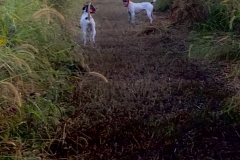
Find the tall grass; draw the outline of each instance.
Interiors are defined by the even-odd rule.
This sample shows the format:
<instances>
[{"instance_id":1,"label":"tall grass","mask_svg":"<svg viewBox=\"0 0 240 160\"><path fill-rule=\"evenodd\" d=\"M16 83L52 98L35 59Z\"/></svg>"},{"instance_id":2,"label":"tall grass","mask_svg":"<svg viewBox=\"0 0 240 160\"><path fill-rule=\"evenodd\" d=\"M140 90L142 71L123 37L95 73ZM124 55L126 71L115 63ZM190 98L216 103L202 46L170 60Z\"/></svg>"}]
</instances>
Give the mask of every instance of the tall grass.
<instances>
[{"instance_id":1,"label":"tall grass","mask_svg":"<svg viewBox=\"0 0 240 160\"><path fill-rule=\"evenodd\" d=\"M200 25L199 27L205 31L233 31L234 27L239 23L240 11L240 2L236 0L210 0L206 2L205 3L205 4L208 8L210 15L210 16L206 22L206 23Z\"/></svg>"},{"instance_id":2,"label":"tall grass","mask_svg":"<svg viewBox=\"0 0 240 160\"><path fill-rule=\"evenodd\" d=\"M227 76L226 78L231 80L230 84L235 87L239 84L239 71L240 49L240 43L239 30L240 20L239 22L240 14L240 2L237 0L210 0L205 3L207 4L209 10L210 16L205 23L198 24L194 31L192 31L190 39L191 39L191 44L189 48L188 55L189 58L198 58L220 62L219 61L226 65L227 71L224 71ZM226 115L230 117L231 121L235 124L239 124L239 93L240 92L236 91L235 95L225 99L222 105L222 115ZM227 124L229 120L225 118L224 123Z\"/></svg>"},{"instance_id":3,"label":"tall grass","mask_svg":"<svg viewBox=\"0 0 240 160\"><path fill-rule=\"evenodd\" d=\"M0 93L0 159L5 158L14 159L19 158L36 157L45 147L45 143L49 142L52 137L50 133L55 130L60 118L63 116L67 106L61 103L62 99L60 95L72 88L68 81L68 72L64 69L64 65L66 69L66 64L72 64L74 55L72 48L75 44L64 28L65 20L64 15L52 7L50 1L30 0L10 0L6 1L0 1ZM61 2L65 4L68 2Z\"/></svg>"},{"instance_id":4,"label":"tall grass","mask_svg":"<svg viewBox=\"0 0 240 160\"><path fill-rule=\"evenodd\" d=\"M189 54L192 57L200 57L209 59L214 59L235 60L239 60L240 56L240 40L238 36L238 27L240 23L239 19L240 17L240 2L236 0L210 0L206 2L207 7L208 5L210 16L205 23L199 23L193 32L191 36L192 42L191 48Z\"/></svg>"}]
</instances>

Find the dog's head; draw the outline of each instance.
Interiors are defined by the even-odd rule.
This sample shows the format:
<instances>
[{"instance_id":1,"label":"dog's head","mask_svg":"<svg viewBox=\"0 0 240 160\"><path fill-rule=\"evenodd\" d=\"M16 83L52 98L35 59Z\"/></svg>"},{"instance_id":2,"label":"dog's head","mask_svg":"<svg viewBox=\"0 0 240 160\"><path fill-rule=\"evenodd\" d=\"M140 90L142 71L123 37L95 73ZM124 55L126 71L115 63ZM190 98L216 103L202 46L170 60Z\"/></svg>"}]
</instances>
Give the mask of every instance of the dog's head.
<instances>
[{"instance_id":1,"label":"dog's head","mask_svg":"<svg viewBox=\"0 0 240 160\"><path fill-rule=\"evenodd\" d=\"M90 12L91 14L96 12L96 8L91 4L90 5ZM87 5L84 5L82 9L84 13L85 11L87 14L88 10L88 5L90 4L85 4Z\"/></svg>"},{"instance_id":2,"label":"dog's head","mask_svg":"<svg viewBox=\"0 0 240 160\"><path fill-rule=\"evenodd\" d=\"M130 0L123 0L123 3L125 7L128 7Z\"/></svg>"}]
</instances>

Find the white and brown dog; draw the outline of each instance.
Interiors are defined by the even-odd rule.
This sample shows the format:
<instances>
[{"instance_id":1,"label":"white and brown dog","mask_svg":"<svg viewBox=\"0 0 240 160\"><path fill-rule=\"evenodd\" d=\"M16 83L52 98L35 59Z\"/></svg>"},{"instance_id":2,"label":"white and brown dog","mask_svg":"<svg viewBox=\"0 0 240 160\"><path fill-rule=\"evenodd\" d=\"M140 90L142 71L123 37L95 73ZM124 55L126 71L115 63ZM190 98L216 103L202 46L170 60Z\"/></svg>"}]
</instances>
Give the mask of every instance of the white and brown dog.
<instances>
[{"instance_id":1,"label":"white and brown dog","mask_svg":"<svg viewBox=\"0 0 240 160\"><path fill-rule=\"evenodd\" d=\"M87 39L87 32L90 32L90 42L96 43L95 42L96 31L95 26L95 22L92 16L91 17L91 13L95 13L96 9L94 7L90 2L89 4L87 4L82 8L83 12L80 20L80 24L83 34L82 32L83 36L83 41L85 46L86 45Z\"/></svg>"},{"instance_id":2,"label":"white and brown dog","mask_svg":"<svg viewBox=\"0 0 240 160\"><path fill-rule=\"evenodd\" d=\"M123 0L124 6L127 7L128 12L129 16L129 23L130 21L133 25L135 22L135 14L136 14L140 12L145 10L150 21L150 23L152 23L154 19L153 16L153 5L152 5L156 0L151 1L153 2L145 2L135 3L129 0Z\"/></svg>"}]
</instances>

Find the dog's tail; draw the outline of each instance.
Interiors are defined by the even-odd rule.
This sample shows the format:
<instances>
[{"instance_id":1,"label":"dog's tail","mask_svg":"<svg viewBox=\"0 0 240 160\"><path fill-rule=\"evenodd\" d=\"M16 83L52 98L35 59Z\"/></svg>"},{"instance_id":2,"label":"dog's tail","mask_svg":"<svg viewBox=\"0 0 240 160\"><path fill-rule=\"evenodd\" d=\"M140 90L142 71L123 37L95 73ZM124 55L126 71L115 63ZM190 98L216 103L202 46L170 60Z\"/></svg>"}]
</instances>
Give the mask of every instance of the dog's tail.
<instances>
[{"instance_id":1,"label":"dog's tail","mask_svg":"<svg viewBox=\"0 0 240 160\"><path fill-rule=\"evenodd\" d=\"M88 20L90 20L90 7L91 3L89 3L88 6Z\"/></svg>"},{"instance_id":2,"label":"dog's tail","mask_svg":"<svg viewBox=\"0 0 240 160\"><path fill-rule=\"evenodd\" d=\"M152 4L157 0L152 0L154 1L150 2Z\"/></svg>"}]
</instances>

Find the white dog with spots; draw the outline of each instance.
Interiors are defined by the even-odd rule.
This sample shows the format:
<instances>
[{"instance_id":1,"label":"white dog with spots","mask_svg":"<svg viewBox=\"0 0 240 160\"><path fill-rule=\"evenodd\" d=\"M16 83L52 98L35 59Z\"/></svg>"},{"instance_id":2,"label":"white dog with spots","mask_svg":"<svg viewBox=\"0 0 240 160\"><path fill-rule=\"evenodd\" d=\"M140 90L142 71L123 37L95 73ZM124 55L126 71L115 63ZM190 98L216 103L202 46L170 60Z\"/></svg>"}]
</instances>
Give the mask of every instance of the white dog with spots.
<instances>
[{"instance_id":1,"label":"white dog with spots","mask_svg":"<svg viewBox=\"0 0 240 160\"><path fill-rule=\"evenodd\" d=\"M90 2L89 4L85 5L82 10L83 10L83 12L80 20L80 24L83 34L82 32L83 36L83 41L85 46L86 45L87 39L87 32L90 32L90 42L96 43L95 42L96 31L95 26L95 22L92 16L91 17L91 13L95 13L96 9L94 7Z\"/></svg>"},{"instance_id":2,"label":"white dog with spots","mask_svg":"<svg viewBox=\"0 0 240 160\"><path fill-rule=\"evenodd\" d=\"M128 12L129 16L129 23L130 21L133 25L135 22L135 14L136 14L140 12L145 10L150 21L150 23L152 23L154 19L153 16L153 5L152 5L156 0L151 1L153 2L145 2L135 3L129 0L123 0L124 6L127 7Z\"/></svg>"}]
</instances>

